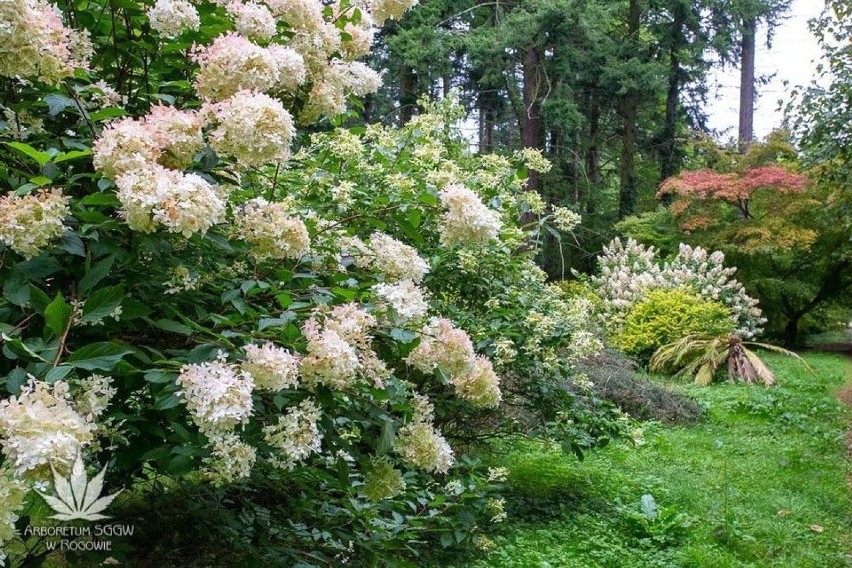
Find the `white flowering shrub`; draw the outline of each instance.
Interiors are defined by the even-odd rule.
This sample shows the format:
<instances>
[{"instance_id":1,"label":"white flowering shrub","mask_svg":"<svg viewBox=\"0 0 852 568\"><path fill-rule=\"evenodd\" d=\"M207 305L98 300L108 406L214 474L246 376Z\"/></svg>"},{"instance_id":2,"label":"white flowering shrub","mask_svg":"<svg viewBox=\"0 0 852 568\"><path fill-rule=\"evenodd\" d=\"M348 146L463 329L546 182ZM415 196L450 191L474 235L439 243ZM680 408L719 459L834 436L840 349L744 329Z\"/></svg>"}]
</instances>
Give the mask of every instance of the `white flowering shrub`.
<instances>
[{"instance_id":1,"label":"white flowering shrub","mask_svg":"<svg viewBox=\"0 0 852 568\"><path fill-rule=\"evenodd\" d=\"M347 98L375 91L381 76L356 59L368 53L376 24L401 17L412 0L209 2L203 1L95 2L84 10L33 0L0 5L12 26L0 25L0 75L5 93L0 152L0 281L0 339L0 562L42 555L44 542L22 542L19 521L45 512L36 490L82 455L89 465L110 463L107 487L125 490L112 506L143 527L114 553L164 567L163 549L175 565L366 564L415 556L422 542L456 546L503 515L493 494L500 482L465 454L468 445L497 433L520 432L557 438L578 454L604 442L618 430L614 414L570 381L572 364L601 348L590 328L588 303L565 298L533 263L538 225L522 228L521 217L540 208L535 196L523 193L524 162L545 166L540 155L470 157L452 127L459 110L449 99L397 131L377 126L331 130L326 120L345 110ZM136 511L138 494L168 504L180 488L200 488L210 507L190 522L191 506L146 524L157 511ZM575 215L554 212L566 231L576 224ZM204 539L219 546L213 559L202 554ZM260 531L242 540L228 530Z\"/></svg>"},{"instance_id":2,"label":"white flowering shrub","mask_svg":"<svg viewBox=\"0 0 852 568\"><path fill-rule=\"evenodd\" d=\"M736 267L724 267L724 253L717 251L709 253L702 248L681 243L677 255L664 263L659 260L653 247L647 247L630 238L625 244L617 237L604 250L599 260L599 273L592 278L591 283L602 300L600 311L603 322L609 334L616 335L621 329L625 318L635 304L644 298L649 291L684 289L690 291L705 301L719 303L727 307L736 335L749 340L759 335L766 320L758 306L758 301L748 295L741 283L734 278Z\"/></svg>"}]
</instances>

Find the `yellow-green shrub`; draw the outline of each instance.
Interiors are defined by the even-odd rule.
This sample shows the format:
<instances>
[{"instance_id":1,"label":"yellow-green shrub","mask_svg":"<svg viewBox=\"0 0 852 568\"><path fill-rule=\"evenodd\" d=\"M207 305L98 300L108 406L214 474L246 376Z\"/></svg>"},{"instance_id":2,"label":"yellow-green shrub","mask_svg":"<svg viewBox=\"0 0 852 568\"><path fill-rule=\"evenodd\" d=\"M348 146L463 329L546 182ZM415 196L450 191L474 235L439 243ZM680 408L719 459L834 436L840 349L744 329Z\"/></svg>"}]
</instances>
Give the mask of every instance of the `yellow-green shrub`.
<instances>
[{"instance_id":1,"label":"yellow-green shrub","mask_svg":"<svg viewBox=\"0 0 852 568\"><path fill-rule=\"evenodd\" d=\"M642 300L634 305L628 313L621 331L611 338L613 343L627 353L643 359L649 358L656 349L688 335L715 336L733 332L734 327L729 308L718 302L708 301L684 290L665 290L659 289L648 292Z\"/></svg>"}]
</instances>

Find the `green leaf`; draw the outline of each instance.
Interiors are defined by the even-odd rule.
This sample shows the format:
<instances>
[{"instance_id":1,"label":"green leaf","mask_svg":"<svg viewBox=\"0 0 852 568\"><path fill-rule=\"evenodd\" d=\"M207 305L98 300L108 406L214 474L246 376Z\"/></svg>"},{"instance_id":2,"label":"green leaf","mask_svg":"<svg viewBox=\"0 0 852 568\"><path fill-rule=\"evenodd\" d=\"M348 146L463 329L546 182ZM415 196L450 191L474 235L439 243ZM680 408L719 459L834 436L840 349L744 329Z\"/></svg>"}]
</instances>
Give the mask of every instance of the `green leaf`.
<instances>
[{"instance_id":1,"label":"green leaf","mask_svg":"<svg viewBox=\"0 0 852 568\"><path fill-rule=\"evenodd\" d=\"M124 285L118 285L97 290L88 296L83 307L83 321L97 321L107 317L115 311L121 304L124 298Z\"/></svg>"},{"instance_id":2,"label":"green leaf","mask_svg":"<svg viewBox=\"0 0 852 568\"><path fill-rule=\"evenodd\" d=\"M84 243L76 233L70 230L67 230L61 235L60 239L59 248L73 255L82 257L86 257L85 247Z\"/></svg>"},{"instance_id":3,"label":"green leaf","mask_svg":"<svg viewBox=\"0 0 852 568\"><path fill-rule=\"evenodd\" d=\"M37 150L28 144L21 142L6 142L7 145L35 161L39 166L43 166L50 161L51 156L48 154Z\"/></svg>"},{"instance_id":4,"label":"green leaf","mask_svg":"<svg viewBox=\"0 0 852 568\"><path fill-rule=\"evenodd\" d=\"M155 322L156 327L164 330L183 335L192 335L192 330L188 327L180 323L173 320L164 319L160 319Z\"/></svg>"},{"instance_id":5,"label":"green leaf","mask_svg":"<svg viewBox=\"0 0 852 568\"><path fill-rule=\"evenodd\" d=\"M57 337L61 337L68 326L70 321L73 308L66 302L61 293L57 293L55 298L45 309L44 314L46 327Z\"/></svg>"},{"instance_id":6,"label":"green leaf","mask_svg":"<svg viewBox=\"0 0 852 568\"><path fill-rule=\"evenodd\" d=\"M80 201L81 204L88 205L103 206L120 207L121 203L115 195L111 193L94 193L84 197Z\"/></svg>"},{"instance_id":7,"label":"green leaf","mask_svg":"<svg viewBox=\"0 0 852 568\"><path fill-rule=\"evenodd\" d=\"M124 116L128 114L125 110L115 107L108 107L95 112L90 114L90 118L93 122L97 122L108 119L118 117Z\"/></svg>"},{"instance_id":8,"label":"green leaf","mask_svg":"<svg viewBox=\"0 0 852 568\"><path fill-rule=\"evenodd\" d=\"M115 261L115 255L110 255L93 266L80 281L78 284L78 288L83 294L87 294L98 283L108 274Z\"/></svg>"},{"instance_id":9,"label":"green leaf","mask_svg":"<svg viewBox=\"0 0 852 568\"><path fill-rule=\"evenodd\" d=\"M67 359L66 364L76 368L81 368L87 370L96 370L111 371L122 358L125 355L132 353L132 350L124 346L115 343L104 342L87 345L77 350Z\"/></svg>"},{"instance_id":10,"label":"green leaf","mask_svg":"<svg viewBox=\"0 0 852 568\"><path fill-rule=\"evenodd\" d=\"M93 153L91 149L84 150L73 150L59 155L53 159L53 163L59 163L78 159L89 156Z\"/></svg>"},{"instance_id":11,"label":"green leaf","mask_svg":"<svg viewBox=\"0 0 852 568\"><path fill-rule=\"evenodd\" d=\"M65 365L61 365L54 368L52 368L46 373L45 377L45 381L50 384L63 379L72 371L72 367Z\"/></svg>"},{"instance_id":12,"label":"green leaf","mask_svg":"<svg viewBox=\"0 0 852 568\"><path fill-rule=\"evenodd\" d=\"M144 378L147 382L154 384L161 384L174 383L176 379L175 373L155 369L145 373Z\"/></svg>"},{"instance_id":13,"label":"green leaf","mask_svg":"<svg viewBox=\"0 0 852 568\"><path fill-rule=\"evenodd\" d=\"M21 367L15 367L5 378L5 385L8 392L14 395L19 394L21 386L27 381L27 373L25 369Z\"/></svg>"},{"instance_id":14,"label":"green leaf","mask_svg":"<svg viewBox=\"0 0 852 568\"><path fill-rule=\"evenodd\" d=\"M389 452L392 448L395 437L395 430L393 421L386 417L384 423L381 436L379 440L376 452L379 455L383 455Z\"/></svg>"},{"instance_id":15,"label":"green leaf","mask_svg":"<svg viewBox=\"0 0 852 568\"><path fill-rule=\"evenodd\" d=\"M48 113L50 117L55 117L64 110L68 108L74 108L79 114L79 109L74 101L69 97L56 93L50 93L43 98L48 107Z\"/></svg>"},{"instance_id":16,"label":"green leaf","mask_svg":"<svg viewBox=\"0 0 852 568\"><path fill-rule=\"evenodd\" d=\"M168 393L163 392L159 395L155 401L154 408L158 410L167 410L181 405L182 399L172 392Z\"/></svg>"},{"instance_id":17,"label":"green leaf","mask_svg":"<svg viewBox=\"0 0 852 568\"><path fill-rule=\"evenodd\" d=\"M43 315L45 308L49 305L51 301L49 296L39 288L33 285L29 285L29 303L38 313Z\"/></svg>"}]
</instances>

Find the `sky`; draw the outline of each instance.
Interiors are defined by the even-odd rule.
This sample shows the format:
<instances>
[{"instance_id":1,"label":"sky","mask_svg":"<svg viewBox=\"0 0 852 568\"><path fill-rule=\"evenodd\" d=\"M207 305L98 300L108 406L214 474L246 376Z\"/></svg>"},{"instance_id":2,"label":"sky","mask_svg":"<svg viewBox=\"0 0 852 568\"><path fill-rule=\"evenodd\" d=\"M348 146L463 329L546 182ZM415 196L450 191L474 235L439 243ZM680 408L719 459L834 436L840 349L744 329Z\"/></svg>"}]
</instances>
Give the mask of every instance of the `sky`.
<instances>
[{"instance_id":1,"label":"sky","mask_svg":"<svg viewBox=\"0 0 852 568\"><path fill-rule=\"evenodd\" d=\"M788 100L790 90L798 85L806 85L811 81L816 63L820 55L819 45L808 29L807 24L808 20L819 15L824 5L822 0L793 0L788 17L776 28L770 48L766 42L766 29L759 30L756 57L756 76L774 75L771 82L764 86L758 86L758 98L755 105L754 128L755 136L761 138L780 125L784 114L778 109L779 100ZM708 126L719 132L719 138L726 140L737 136L739 98L739 68L717 70L711 77L711 87L708 99ZM790 83L784 87L784 80Z\"/></svg>"}]
</instances>

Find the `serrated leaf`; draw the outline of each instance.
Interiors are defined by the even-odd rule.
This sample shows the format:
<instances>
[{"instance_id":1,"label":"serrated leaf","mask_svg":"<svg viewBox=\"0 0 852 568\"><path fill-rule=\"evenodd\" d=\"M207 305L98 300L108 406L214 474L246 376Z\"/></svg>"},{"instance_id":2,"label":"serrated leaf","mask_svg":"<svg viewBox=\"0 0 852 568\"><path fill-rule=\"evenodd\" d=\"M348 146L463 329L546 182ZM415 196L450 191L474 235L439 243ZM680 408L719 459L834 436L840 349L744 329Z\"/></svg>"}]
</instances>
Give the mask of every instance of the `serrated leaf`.
<instances>
[{"instance_id":1,"label":"serrated leaf","mask_svg":"<svg viewBox=\"0 0 852 568\"><path fill-rule=\"evenodd\" d=\"M83 294L87 294L95 286L108 274L115 261L115 255L110 255L94 265L78 283L78 288Z\"/></svg>"},{"instance_id":2,"label":"serrated leaf","mask_svg":"<svg viewBox=\"0 0 852 568\"><path fill-rule=\"evenodd\" d=\"M83 321L97 321L109 316L120 306L124 298L124 285L118 285L97 290L89 295L86 299L83 308Z\"/></svg>"},{"instance_id":3,"label":"serrated leaf","mask_svg":"<svg viewBox=\"0 0 852 568\"><path fill-rule=\"evenodd\" d=\"M55 299L45 308L44 315L46 327L57 337L61 337L68 326L73 310L70 304L66 302L61 293L57 293Z\"/></svg>"},{"instance_id":4,"label":"serrated leaf","mask_svg":"<svg viewBox=\"0 0 852 568\"><path fill-rule=\"evenodd\" d=\"M115 343L104 342L87 345L77 350L66 360L66 364L76 368L81 368L87 370L96 370L111 371L122 358L125 355L132 353L132 350Z\"/></svg>"}]
</instances>

